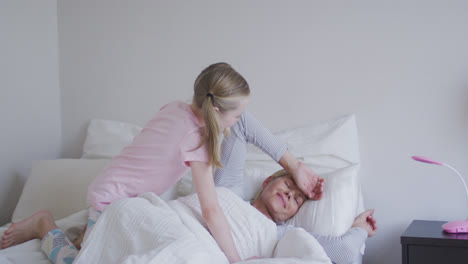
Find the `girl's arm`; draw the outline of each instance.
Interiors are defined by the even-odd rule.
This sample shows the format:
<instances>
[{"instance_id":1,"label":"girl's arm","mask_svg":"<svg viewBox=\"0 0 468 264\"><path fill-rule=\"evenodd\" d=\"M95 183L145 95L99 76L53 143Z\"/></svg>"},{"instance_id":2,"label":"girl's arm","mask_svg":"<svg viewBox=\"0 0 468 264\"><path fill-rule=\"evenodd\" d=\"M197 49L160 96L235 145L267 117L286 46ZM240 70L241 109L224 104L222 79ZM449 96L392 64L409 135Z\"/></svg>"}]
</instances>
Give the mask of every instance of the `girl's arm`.
<instances>
[{"instance_id":1,"label":"girl's arm","mask_svg":"<svg viewBox=\"0 0 468 264\"><path fill-rule=\"evenodd\" d=\"M193 180L199 199L202 211L203 218L204 218L210 232L228 259L230 263L238 262L241 261L240 257L238 253L231 233L231 229L225 216L219 205L216 193L214 181L212 173L212 168L208 163L192 161L190 164L192 172Z\"/></svg>"}]
</instances>

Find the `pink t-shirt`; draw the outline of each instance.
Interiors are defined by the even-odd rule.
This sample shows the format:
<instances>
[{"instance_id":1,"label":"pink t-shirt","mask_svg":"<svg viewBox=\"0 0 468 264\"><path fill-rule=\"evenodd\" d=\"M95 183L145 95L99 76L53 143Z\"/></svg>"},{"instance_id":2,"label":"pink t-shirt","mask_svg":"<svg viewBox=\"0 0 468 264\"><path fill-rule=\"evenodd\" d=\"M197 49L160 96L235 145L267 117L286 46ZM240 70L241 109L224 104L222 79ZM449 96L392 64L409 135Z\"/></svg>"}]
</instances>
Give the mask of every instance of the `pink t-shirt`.
<instances>
[{"instance_id":1,"label":"pink t-shirt","mask_svg":"<svg viewBox=\"0 0 468 264\"><path fill-rule=\"evenodd\" d=\"M129 146L125 147L119 155L114 157L106 168L102 171L88 188L88 199L96 210L101 211L109 204L119 199L133 197L145 192L153 192L159 195L165 192L183 176L189 169L189 161L195 161L208 162L208 156L205 145L195 150L201 139L199 131L201 126L189 105L181 102L172 102L163 107L147 124L140 133Z\"/></svg>"}]
</instances>

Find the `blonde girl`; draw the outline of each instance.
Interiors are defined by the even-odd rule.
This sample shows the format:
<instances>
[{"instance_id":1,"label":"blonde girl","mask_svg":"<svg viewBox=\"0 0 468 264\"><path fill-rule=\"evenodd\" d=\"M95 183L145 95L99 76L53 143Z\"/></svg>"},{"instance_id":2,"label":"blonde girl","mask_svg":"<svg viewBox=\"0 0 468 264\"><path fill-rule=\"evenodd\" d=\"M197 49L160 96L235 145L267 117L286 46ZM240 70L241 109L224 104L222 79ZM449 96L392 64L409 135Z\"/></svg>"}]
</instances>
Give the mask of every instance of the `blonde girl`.
<instances>
[{"instance_id":1,"label":"blonde girl","mask_svg":"<svg viewBox=\"0 0 468 264\"><path fill-rule=\"evenodd\" d=\"M134 140L132 144L123 149L121 153L113 159L88 188L88 199L91 204L86 235L90 232L101 211L108 205L117 200L136 196L145 192L164 193L191 168L194 183L200 202L204 219L210 232L231 263L241 261L234 243L229 225L218 203L213 176L213 168L222 167L220 159L220 135L238 121L249 101L250 90L247 81L227 63L216 63L203 70L195 80L193 101L191 105L180 102L173 102L166 105L149 121L142 131ZM49 212L41 211L26 219L11 225L2 238L2 247L6 248L36 238L42 239L41 247L54 263L72 263L78 251L55 224Z\"/></svg>"}]
</instances>

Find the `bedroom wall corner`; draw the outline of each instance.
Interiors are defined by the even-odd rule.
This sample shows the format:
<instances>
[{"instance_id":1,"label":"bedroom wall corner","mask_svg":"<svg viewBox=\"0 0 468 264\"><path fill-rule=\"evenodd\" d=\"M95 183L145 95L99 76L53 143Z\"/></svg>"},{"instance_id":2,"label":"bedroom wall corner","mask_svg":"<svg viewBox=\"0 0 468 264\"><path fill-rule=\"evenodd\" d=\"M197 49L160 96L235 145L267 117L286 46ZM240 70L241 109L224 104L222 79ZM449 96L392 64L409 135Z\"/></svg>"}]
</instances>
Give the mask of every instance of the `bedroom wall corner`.
<instances>
[{"instance_id":1,"label":"bedroom wall corner","mask_svg":"<svg viewBox=\"0 0 468 264\"><path fill-rule=\"evenodd\" d=\"M30 0L7 0L0 3L0 32L2 32L0 42L0 85L1 89L0 104L0 122L1 126L0 149L0 226L8 223L21 193L22 188L29 174L30 165L32 160L54 159L61 156L61 126L60 95L58 73L58 41L57 18L57 0L38 1Z\"/></svg>"}]
</instances>

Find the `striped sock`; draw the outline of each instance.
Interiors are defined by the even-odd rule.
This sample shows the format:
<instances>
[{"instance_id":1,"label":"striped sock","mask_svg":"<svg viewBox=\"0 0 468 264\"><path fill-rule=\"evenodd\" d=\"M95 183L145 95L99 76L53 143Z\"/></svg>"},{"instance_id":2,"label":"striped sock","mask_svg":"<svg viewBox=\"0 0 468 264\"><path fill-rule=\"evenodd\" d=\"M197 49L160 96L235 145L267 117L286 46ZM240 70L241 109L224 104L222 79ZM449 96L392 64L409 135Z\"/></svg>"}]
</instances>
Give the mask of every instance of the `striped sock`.
<instances>
[{"instance_id":1,"label":"striped sock","mask_svg":"<svg viewBox=\"0 0 468 264\"><path fill-rule=\"evenodd\" d=\"M63 232L59 229L54 229L47 234L41 241L41 248L53 263L57 263L61 264L63 263L67 264L71 264L74 260L78 253L78 251L74 245L70 242Z\"/></svg>"}]
</instances>

